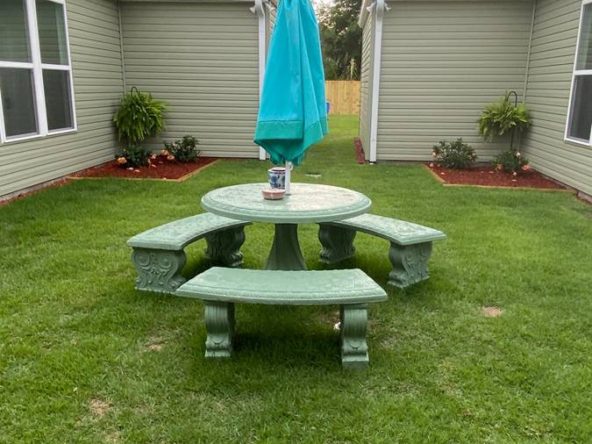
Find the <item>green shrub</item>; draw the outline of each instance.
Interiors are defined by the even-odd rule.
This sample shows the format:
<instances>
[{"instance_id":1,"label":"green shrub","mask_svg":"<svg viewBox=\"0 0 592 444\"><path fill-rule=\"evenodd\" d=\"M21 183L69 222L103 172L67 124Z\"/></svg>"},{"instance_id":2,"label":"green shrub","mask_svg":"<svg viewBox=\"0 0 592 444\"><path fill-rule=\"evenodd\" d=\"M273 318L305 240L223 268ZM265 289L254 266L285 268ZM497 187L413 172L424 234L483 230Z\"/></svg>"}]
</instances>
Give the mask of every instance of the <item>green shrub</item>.
<instances>
[{"instance_id":1,"label":"green shrub","mask_svg":"<svg viewBox=\"0 0 592 444\"><path fill-rule=\"evenodd\" d=\"M155 136L164 129L164 112L166 108L164 102L158 101L153 99L150 93L141 92L134 87L123 97L119 108L112 120L117 128L119 140L124 142L126 145L135 147L143 142L147 138Z\"/></svg>"},{"instance_id":2,"label":"green shrub","mask_svg":"<svg viewBox=\"0 0 592 444\"><path fill-rule=\"evenodd\" d=\"M494 164L497 168L509 173L514 173L518 174L522 172L527 170L528 160L522 156L520 152L511 149L503 152L498 155L494 160Z\"/></svg>"},{"instance_id":3,"label":"green shrub","mask_svg":"<svg viewBox=\"0 0 592 444\"><path fill-rule=\"evenodd\" d=\"M479 120L479 131L485 140L492 141L494 137L502 136L506 134L512 134L515 132L521 132L527 129L531 124L529 112L523 103L515 105L510 99L512 92L508 92L506 95L496 102L486 106Z\"/></svg>"},{"instance_id":4,"label":"green shrub","mask_svg":"<svg viewBox=\"0 0 592 444\"><path fill-rule=\"evenodd\" d=\"M474 149L469 145L463 142L461 137L454 142L450 143L446 141L440 141L438 145L434 145L433 150L433 156L437 162L448 168L455 169L465 169L471 167L477 159Z\"/></svg>"},{"instance_id":5,"label":"green shrub","mask_svg":"<svg viewBox=\"0 0 592 444\"><path fill-rule=\"evenodd\" d=\"M179 140L170 143L164 142L165 149L180 162L185 163L190 162L194 162L198 158L200 151L197 150L198 140L192 136L188 135Z\"/></svg>"},{"instance_id":6,"label":"green shrub","mask_svg":"<svg viewBox=\"0 0 592 444\"><path fill-rule=\"evenodd\" d=\"M149 151L139 146L129 146L131 147L123 148L120 154L116 156L117 163L121 166L127 168L132 167L137 168L135 167L145 166L149 165L149 161L151 154Z\"/></svg>"}]
</instances>

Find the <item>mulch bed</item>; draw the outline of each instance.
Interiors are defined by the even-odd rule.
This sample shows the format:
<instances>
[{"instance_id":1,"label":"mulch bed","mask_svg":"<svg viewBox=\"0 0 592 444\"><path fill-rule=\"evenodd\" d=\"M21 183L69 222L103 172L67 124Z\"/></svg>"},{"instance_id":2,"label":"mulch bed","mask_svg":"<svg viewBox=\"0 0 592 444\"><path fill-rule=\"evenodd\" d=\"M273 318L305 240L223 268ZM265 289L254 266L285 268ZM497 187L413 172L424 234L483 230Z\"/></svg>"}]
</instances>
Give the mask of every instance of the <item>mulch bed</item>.
<instances>
[{"instance_id":1,"label":"mulch bed","mask_svg":"<svg viewBox=\"0 0 592 444\"><path fill-rule=\"evenodd\" d=\"M355 139L354 137L354 145L355 149L356 161L359 164L365 164L366 160L365 157L365 153L360 138L356 137Z\"/></svg>"},{"instance_id":2,"label":"mulch bed","mask_svg":"<svg viewBox=\"0 0 592 444\"><path fill-rule=\"evenodd\" d=\"M206 157L199 157L195 162L183 163L162 159L160 155L157 159L152 161L152 165L138 168L126 168L121 166L115 161L110 162L80 171L71 175L71 177L110 177L133 178L169 179L172 180L179 179L204 167L216 161L218 158Z\"/></svg>"},{"instance_id":3,"label":"mulch bed","mask_svg":"<svg viewBox=\"0 0 592 444\"><path fill-rule=\"evenodd\" d=\"M69 182L70 179L116 177L136 179L176 180L181 181L216 161L219 158L205 157L199 157L195 162L185 163L167 160L165 156L158 156L150 162L156 166L152 167L144 167L127 169L121 166L115 160L100 165L76 172L65 178L61 178L39 186L6 199L0 201L0 206L25 198L37 192L47 188L59 187Z\"/></svg>"},{"instance_id":4,"label":"mulch bed","mask_svg":"<svg viewBox=\"0 0 592 444\"><path fill-rule=\"evenodd\" d=\"M465 170L458 170L445 168L431 163L426 166L445 184L466 185L472 185L492 187L509 187L526 188L549 189L565 189L565 187L547 178L540 173L532 169L522 172L516 176L496 169L492 166L478 166Z\"/></svg>"}]
</instances>

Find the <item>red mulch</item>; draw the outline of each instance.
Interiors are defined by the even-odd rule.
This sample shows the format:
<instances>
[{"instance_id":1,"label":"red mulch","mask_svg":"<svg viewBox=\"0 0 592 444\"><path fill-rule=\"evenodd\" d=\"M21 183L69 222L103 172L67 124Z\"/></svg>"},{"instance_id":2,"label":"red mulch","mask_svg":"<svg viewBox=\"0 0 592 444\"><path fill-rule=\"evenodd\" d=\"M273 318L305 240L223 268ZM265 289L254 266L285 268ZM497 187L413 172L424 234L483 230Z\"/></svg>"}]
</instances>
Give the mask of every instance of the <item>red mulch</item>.
<instances>
[{"instance_id":1,"label":"red mulch","mask_svg":"<svg viewBox=\"0 0 592 444\"><path fill-rule=\"evenodd\" d=\"M128 168L122 167L113 161L83 170L73 174L74 177L112 177L135 178L177 179L204 167L218 159L209 157L199 157L195 162L183 163L175 161L169 161L159 155L156 160L151 161L153 166L134 168Z\"/></svg>"},{"instance_id":2,"label":"red mulch","mask_svg":"<svg viewBox=\"0 0 592 444\"><path fill-rule=\"evenodd\" d=\"M493 166L479 166L464 170L449 169L430 163L428 166L436 175L448 184L456 184L501 187L520 187L550 189L564 189L565 187L547 178L537 171L530 169L515 176L510 173L496 170Z\"/></svg>"},{"instance_id":3,"label":"red mulch","mask_svg":"<svg viewBox=\"0 0 592 444\"><path fill-rule=\"evenodd\" d=\"M354 137L354 143L356 155L356 162L359 164L365 164L366 160L365 159L365 155L363 147L360 138L356 137L355 139Z\"/></svg>"}]
</instances>

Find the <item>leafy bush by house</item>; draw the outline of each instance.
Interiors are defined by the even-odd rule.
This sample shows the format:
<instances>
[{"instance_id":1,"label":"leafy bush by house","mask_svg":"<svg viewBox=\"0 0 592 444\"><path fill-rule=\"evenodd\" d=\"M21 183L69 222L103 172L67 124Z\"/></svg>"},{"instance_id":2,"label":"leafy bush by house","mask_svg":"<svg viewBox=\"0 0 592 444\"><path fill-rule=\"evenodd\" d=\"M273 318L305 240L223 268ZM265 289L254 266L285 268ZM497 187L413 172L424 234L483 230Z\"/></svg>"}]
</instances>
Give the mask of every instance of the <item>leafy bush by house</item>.
<instances>
[{"instance_id":1,"label":"leafy bush by house","mask_svg":"<svg viewBox=\"0 0 592 444\"><path fill-rule=\"evenodd\" d=\"M131 146L122 149L120 154L116 156L116 160L119 165L127 168L131 167L136 168L142 166L148 166L150 162L151 153L147 150L142 147L138 146Z\"/></svg>"},{"instance_id":2,"label":"leafy bush by house","mask_svg":"<svg viewBox=\"0 0 592 444\"><path fill-rule=\"evenodd\" d=\"M126 146L134 147L140 144L146 139L158 135L164 128L164 113L166 109L165 103L154 99L150 93L142 92L134 87L122 98L120 106L113 118L113 121L117 129L119 140L125 143Z\"/></svg>"},{"instance_id":3,"label":"leafy bush by house","mask_svg":"<svg viewBox=\"0 0 592 444\"><path fill-rule=\"evenodd\" d=\"M448 168L457 169L465 169L471 167L477 159L477 156L473 148L469 145L463 142L462 138L458 138L457 140L451 143L446 141L440 141L438 145L434 145L433 150L433 156L437 162Z\"/></svg>"},{"instance_id":4,"label":"leafy bush by house","mask_svg":"<svg viewBox=\"0 0 592 444\"><path fill-rule=\"evenodd\" d=\"M523 171L528 171L528 160L524 157L517 150L510 149L501 153L495 158L494 163L497 168L509 173L519 174Z\"/></svg>"},{"instance_id":5,"label":"leafy bush by house","mask_svg":"<svg viewBox=\"0 0 592 444\"><path fill-rule=\"evenodd\" d=\"M165 149L178 161L184 163L190 162L194 162L198 157L201 151L197 150L198 140L194 137L189 135L185 135L181 140L177 140L173 142L164 142Z\"/></svg>"}]
</instances>

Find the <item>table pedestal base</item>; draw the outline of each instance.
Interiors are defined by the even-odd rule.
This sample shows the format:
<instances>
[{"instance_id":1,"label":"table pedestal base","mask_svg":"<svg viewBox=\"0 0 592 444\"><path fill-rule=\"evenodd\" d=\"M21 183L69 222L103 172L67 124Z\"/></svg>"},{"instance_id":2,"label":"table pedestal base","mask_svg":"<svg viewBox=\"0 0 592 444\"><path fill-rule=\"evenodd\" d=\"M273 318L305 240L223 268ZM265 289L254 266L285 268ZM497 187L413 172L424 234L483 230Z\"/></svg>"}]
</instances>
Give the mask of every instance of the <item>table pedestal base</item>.
<instances>
[{"instance_id":1,"label":"table pedestal base","mask_svg":"<svg viewBox=\"0 0 592 444\"><path fill-rule=\"evenodd\" d=\"M275 224L275 234L273 244L266 265L266 269L271 270L306 270L305 262L299 244L297 232L298 224Z\"/></svg>"}]
</instances>

